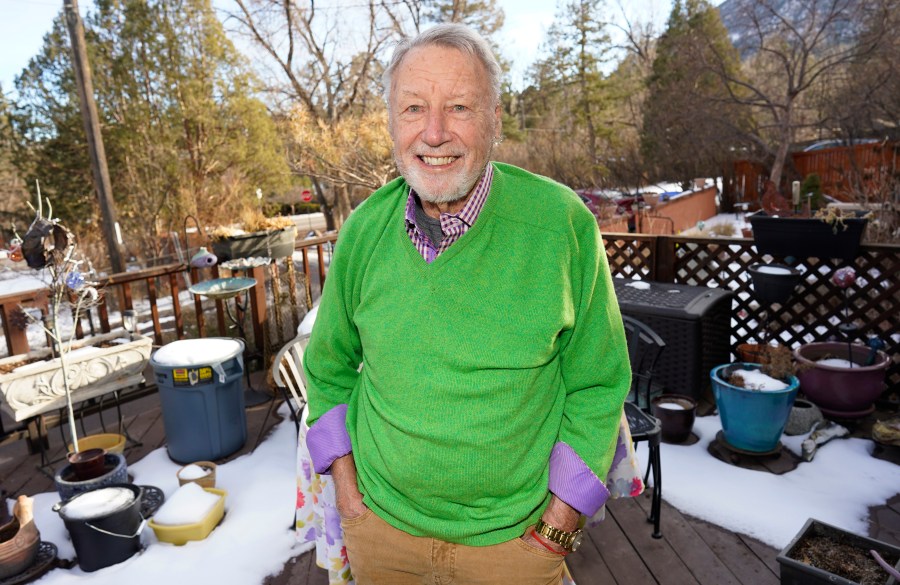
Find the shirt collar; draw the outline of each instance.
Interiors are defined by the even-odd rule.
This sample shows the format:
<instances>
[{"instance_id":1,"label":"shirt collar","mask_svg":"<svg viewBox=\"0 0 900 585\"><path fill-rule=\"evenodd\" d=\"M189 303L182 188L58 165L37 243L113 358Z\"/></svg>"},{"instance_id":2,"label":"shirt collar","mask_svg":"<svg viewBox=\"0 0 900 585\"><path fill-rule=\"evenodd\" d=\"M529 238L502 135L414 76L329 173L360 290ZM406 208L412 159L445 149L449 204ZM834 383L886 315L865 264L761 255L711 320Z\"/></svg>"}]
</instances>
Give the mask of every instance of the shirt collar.
<instances>
[{"instance_id":1,"label":"shirt collar","mask_svg":"<svg viewBox=\"0 0 900 585\"><path fill-rule=\"evenodd\" d=\"M443 226L449 218L455 218L470 227L474 224L483 208L489 194L493 176L493 167L489 162L483 174L463 208L457 214L441 213L440 218ZM415 210L417 194L410 186L406 207L405 218L408 227L415 227Z\"/></svg>"}]
</instances>

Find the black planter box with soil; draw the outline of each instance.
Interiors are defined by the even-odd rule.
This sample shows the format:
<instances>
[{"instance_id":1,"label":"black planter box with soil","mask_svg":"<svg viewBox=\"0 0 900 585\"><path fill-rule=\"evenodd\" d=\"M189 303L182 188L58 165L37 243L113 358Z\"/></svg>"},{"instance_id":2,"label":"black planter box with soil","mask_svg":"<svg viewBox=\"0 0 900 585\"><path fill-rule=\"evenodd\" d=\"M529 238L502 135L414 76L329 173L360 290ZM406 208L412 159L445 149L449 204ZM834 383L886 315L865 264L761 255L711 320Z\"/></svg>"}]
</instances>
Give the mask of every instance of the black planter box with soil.
<instances>
[{"instance_id":1,"label":"black planter box with soil","mask_svg":"<svg viewBox=\"0 0 900 585\"><path fill-rule=\"evenodd\" d=\"M869 553L870 549L876 551L890 564L900 570L900 548L877 540L852 533L814 519L810 518L798 534L775 558L780 565L781 585L898 585L896 580L880 567ZM825 569L812 564L831 565Z\"/></svg>"}]
</instances>

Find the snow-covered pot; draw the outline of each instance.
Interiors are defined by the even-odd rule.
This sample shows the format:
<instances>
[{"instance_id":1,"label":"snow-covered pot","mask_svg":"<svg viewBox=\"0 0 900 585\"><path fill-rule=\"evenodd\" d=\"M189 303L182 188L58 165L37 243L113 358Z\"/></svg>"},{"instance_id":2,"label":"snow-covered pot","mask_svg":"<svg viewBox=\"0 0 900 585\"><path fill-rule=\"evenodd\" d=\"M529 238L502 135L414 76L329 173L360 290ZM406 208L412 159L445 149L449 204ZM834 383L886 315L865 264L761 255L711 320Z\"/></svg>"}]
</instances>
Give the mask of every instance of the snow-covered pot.
<instances>
[{"instance_id":1,"label":"snow-covered pot","mask_svg":"<svg viewBox=\"0 0 900 585\"><path fill-rule=\"evenodd\" d=\"M768 305L775 304L783 305L791 296L801 277L801 272L797 269L783 264L772 263L768 264L754 264L749 267L754 290L754 295L757 300Z\"/></svg>"},{"instance_id":2,"label":"snow-covered pot","mask_svg":"<svg viewBox=\"0 0 900 585\"><path fill-rule=\"evenodd\" d=\"M803 392L808 399L819 407L825 415L840 418L861 418L872 412L874 403L884 390L884 380L886 371L891 362L889 356L880 350L875 353L872 365L856 365L852 368L818 363L825 358L849 359L855 364L865 364L874 350L860 344L849 345L841 342L818 342L801 345L793 352L798 365L798 376Z\"/></svg>"},{"instance_id":3,"label":"snow-covered pot","mask_svg":"<svg viewBox=\"0 0 900 585\"><path fill-rule=\"evenodd\" d=\"M743 369L750 370L758 370L763 366L759 364L739 362L717 366L710 372L712 387L723 428L724 437L727 443L740 450L758 453L770 452L777 447L798 391L799 385L798 379L794 376L785 381L787 387L782 390L758 390L739 387L731 384L727 380L734 371Z\"/></svg>"},{"instance_id":4,"label":"snow-covered pot","mask_svg":"<svg viewBox=\"0 0 900 585\"><path fill-rule=\"evenodd\" d=\"M110 485L97 490L80 494L54 507L62 519L71 537L80 568L88 573L126 560L140 550L140 535L146 523L141 515L141 488L132 484L123 483Z\"/></svg>"},{"instance_id":5,"label":"snow-covered pot","mask_svg":"<svg viewBox=\"0 0 900 585\"><path fill-rule=\"evenodd\" d=\"M696 414L697 402L693 397L675 394L663 394L653 398L651 402L651 408L653 416L660 420L662 440L668 443L682 443L690 438Z\"/></svg>"},{"instance_id":6,"label":"snow-covered pot","mask_svg":"<svg viewBox=\"0 0 900 585\"><path fill-rule=\"evenodd\" d=\"M124 455L115 453L107 453L104 457L104 463L105 473L92 479L84 480L79 480L76 476L71 464L62 467L54 474L54 480L58 494L63 501L67 500L78 494L114 484L127 483L127 464Z\"/></svg>"}]
</instances>

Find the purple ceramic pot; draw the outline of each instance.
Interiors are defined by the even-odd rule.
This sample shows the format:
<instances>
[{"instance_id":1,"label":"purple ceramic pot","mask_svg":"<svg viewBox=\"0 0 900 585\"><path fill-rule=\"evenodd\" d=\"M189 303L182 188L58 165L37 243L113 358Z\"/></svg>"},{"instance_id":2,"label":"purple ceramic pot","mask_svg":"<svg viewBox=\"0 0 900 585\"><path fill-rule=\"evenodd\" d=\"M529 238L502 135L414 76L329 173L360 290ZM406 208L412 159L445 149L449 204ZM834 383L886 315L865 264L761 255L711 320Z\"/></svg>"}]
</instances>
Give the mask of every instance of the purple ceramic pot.
<instances>
[{"instance_id":1,"label":"purple ceramic pot","mask_svg":"<svg viewBox=\"0 0 900 585\"><path fill-rule=\"evenodd\" d=\"M807 398L819 407L826 416L848 419L861 418L872 412L874 403L884 390L884 378L890 359L884 352L878 351L873 365L848 368L821 364L817 362L828 357L848 360L848 346L850 360L856 364L865 363L871 351L869 347L858 344L851 345L841 342L821 342L801 345L793 352L799 366L797 376L800 381L800 389Z\"/></svg>"}]
</instances>

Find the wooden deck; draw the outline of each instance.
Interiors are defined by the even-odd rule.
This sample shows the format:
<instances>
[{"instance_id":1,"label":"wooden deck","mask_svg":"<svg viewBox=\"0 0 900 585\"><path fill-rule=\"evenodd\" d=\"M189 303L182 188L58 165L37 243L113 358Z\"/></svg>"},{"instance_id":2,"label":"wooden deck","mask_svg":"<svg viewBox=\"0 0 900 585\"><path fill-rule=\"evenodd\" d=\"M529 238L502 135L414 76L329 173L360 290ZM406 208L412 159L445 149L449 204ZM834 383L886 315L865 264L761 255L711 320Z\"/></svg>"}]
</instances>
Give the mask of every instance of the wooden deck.
<instances>
[{"instance_id":1,"label":"wooden deck","mask_svg":"<svg viewBox=\"0 0 900 585\"><path fill-rule=\"evenodd\" d=\"M779 570L775 558L778 551L758 541L685 515L663 502L662 523L663 539L651 538L651 527L646 521L650 503L649 494L644 496L613 501L609 506L607 519L600 525L590 530L581 550L567 560L578 585L645 585L657 583L664 585L773 585L779 583ZM39 455L28 455L24 439L0 445L0 487L12 497L22 493L32 494L54 490L52 479L36 468L40 461ZM143 443L126 451L129 461L136 461L166 443L158 395L153 393L123 406L123 417L129 436ZM288 560L280 574L266 578L263 585L328 585L327 573L315 565L314 553L310 552ZM884 505L870 510L870 536L900 545L900 494ZM248 442L241 451L222 461L230 460L251 450L261 432L265 432L281 419L274 412L267 419L268 405L247 410ZM58 429L51 429L51 458L60 458L63 453ZM92 431L99 426L97 415L85 418L85 426ZM104 416L108 426L115 414L108 411Z\"/></svg>"}]
</instances>

